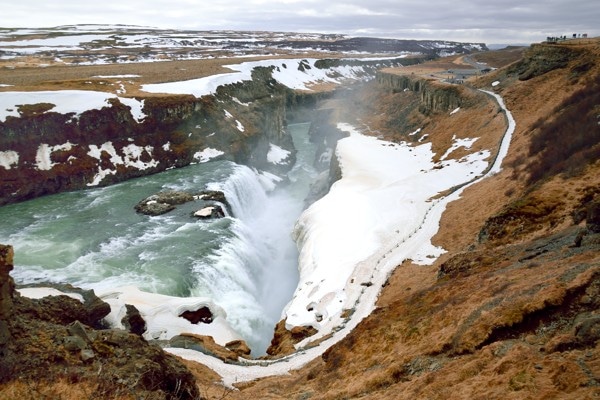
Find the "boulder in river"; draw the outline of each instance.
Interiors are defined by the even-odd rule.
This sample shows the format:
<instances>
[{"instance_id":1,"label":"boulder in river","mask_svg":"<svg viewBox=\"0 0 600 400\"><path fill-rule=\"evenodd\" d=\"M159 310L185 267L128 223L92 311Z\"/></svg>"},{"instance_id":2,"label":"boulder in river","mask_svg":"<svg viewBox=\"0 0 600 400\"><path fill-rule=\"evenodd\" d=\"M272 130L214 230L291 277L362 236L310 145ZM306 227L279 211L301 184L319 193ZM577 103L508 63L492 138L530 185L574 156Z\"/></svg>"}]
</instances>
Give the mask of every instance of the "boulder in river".
<instances>
[{"instance_id":1,"label":"boulder in river","mask_svg":"<svg viewBox=\"0 0 600 400\"><path fill-rule=\"evenodd\" d=\"M222 218L226 216L221 206L217 205L211 205L203 208L193 213L193 216L202 219L207 219Z\"/></svg>"},{"instance_id":2,"label":"boulder in river","mask_svg":"<svg viewBox=\"0 0 600 400\"><path fill-rule=\"evenodd\" d=\"M141 201L134 207L136 212L147 215L155 216L164 214L175 209L175 206L181 204L191 201L195 199L193 195L185 192L175 191L168 191L166 192L161 192L150 196Z\"/></svg>"}]
</instances>

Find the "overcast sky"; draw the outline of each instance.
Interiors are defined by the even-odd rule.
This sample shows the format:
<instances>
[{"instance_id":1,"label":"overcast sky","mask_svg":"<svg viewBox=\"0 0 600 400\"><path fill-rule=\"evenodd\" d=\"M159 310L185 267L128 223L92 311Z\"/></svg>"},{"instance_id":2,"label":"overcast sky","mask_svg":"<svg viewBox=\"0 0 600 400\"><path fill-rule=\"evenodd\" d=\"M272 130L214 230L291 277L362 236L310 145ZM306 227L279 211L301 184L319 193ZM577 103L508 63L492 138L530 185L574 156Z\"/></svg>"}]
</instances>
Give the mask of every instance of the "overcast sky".
<instances>
[{"instance_id":1,"label":"overcast sky","mask_svg":"<svg viewBox=\"0 0 600 400\"><path fill-rule=\"evenodd\" d=\"M495 0L486 1L464 0L445 1L437 0L223 0L55 0L12 0L10 6L4 5L0 13L0 27L48 27L71 24L123 24L170 28L209 30L252 30L341 33L357 36L373 36L409 39L440 39L494 43L529 43L543 41L547 36L570 35L574 33L587 33L591 36L600 36L600 5L598 0Z\"/></svg>"}]
</instances>

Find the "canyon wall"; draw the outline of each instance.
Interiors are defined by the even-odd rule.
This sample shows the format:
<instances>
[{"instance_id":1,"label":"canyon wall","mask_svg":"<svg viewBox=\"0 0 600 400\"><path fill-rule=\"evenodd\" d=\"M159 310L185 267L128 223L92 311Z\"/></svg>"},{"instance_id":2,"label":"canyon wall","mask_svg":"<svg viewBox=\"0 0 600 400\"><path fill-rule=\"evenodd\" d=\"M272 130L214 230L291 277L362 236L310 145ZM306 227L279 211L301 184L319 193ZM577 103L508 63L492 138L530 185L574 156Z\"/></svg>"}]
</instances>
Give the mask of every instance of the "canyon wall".
<instances>
[{"instance_id":1,"label":"canyon wall","mask_svg":"<svg viewBox=\"0 0 600 400\"><path fill-rule=\"evenodd\" d=\"M78 115L74 113L63 114L51 111L53 104L18 105L19 117L9 116L0 125L0 205L21 201L48 194L110 184L136 177L190 164L221 153L220 157L276 173L284 172L294 164L293 144L285 129L286 100L289 89L272 79L270 68L256 68L253 72L253 80L221 86L215 94L198 98L188 95L161 95L135 99L143 104L143 119L136 120L130 108L117 98L109 99L108 104L100 109L90 109ZM267 159L270 143L290 151L290 156L281 164L269 163Z\"/></svg>"},{"instance_id":2,"label":"canyon wall","mask_svg":"<svg viewBox=\"0 0 600 400\"><path fill-rule=\"evenodd\" d=\"M383 87L391 90L395 92L410 91L420 93L421 104L420 105L420 111L426 114L431 112L450 111L461 106L463 101L460 87L455 85L447 85L433 79L427 79L419 76L409 75L402 75L381 71L376 74L377 83Z\"/></svg>"}]
</instances>

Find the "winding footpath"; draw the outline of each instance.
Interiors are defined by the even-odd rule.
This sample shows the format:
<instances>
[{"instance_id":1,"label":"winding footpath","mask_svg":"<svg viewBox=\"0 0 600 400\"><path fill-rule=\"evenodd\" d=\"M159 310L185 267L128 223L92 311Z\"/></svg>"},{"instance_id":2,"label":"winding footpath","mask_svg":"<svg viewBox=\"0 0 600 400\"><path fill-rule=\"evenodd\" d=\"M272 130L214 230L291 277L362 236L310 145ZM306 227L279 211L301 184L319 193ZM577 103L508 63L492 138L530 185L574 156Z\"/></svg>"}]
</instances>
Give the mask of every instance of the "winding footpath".
<instances>
[{"instance_id":1,"label":"winding footpath","mask_svg":"<svg viewBox=\"0 0 600 400\"><path fill-rule=\"evenodd\" d=\"M321 355L329 348L344 338L365 318L375 309L380 290L395 268L405 260L413 257L437 233L440 220L447 204L458 199L463 190L500 171L502 162L507 154L516 125L511 113L506 107L503 100L497 93L481 90L496 100L506 117L508 127L503 136L499 147L491 166L480 176L458 187L448 195L432 202L430 206L422 216L420 226L408 235L400 235L398 231L390 232L384 243L379 250L361 262L357 264L352 275L354 284L349 282L346 286L347 303L354 303L354 312L348 320L337 319L323 327L318 334L305 340L297 345L298 352L277 360L247 360L237 364L226 363L214 357L190 349L174 348L165 348L166 351L186 359L196 361L209 367L222 377L223 384L231 388L233 384L276 375L283 375L300 368ZM302 348L318 338L324 338L318 345L310 348ZM360 284L369 281L369 286Z\"/></svg>"}]
</instances>

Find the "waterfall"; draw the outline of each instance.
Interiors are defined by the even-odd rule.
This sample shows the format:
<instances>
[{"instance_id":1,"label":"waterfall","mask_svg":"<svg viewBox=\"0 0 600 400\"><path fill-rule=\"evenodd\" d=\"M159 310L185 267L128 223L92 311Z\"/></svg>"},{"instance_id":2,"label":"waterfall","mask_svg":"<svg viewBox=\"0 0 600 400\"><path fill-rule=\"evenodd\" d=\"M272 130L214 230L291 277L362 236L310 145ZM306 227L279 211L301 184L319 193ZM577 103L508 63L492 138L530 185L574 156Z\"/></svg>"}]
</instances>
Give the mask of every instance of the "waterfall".
<instances>
[{"instance_id":1,"label":"waterfall","mask_svg":"<svg viewBox=\"0 0 600 400\"><path fill-rule=\"evenodd\" d=\"M134 286L142 291L180 297L207 297L226 311L228 323L246 340L255 356L263 355L271 340L274 326L280 319L282 310L291 297L298 282L297 251L290 232L301 211L310 181L314 178L307 162L300 162L288 185L267 192L261 183L263 178L250 168L227 161L211 161L140 178L101 188L42 197L26 202L0 207L0 239L15 246L15 269L13 276L18 283L63 282L88 289L103 289L121 286ZM219 219L199 221L190 217L202 205L197 202L189 202L164 215L153 217L137 214L132 207L139 201L160 191L176 190L194 193L204 189L223 190L232 210L232 215ZM307 144L296 144L297 149L310 145L307 134L308 126L292 127Z\"/></svg>"}]
</instances>

